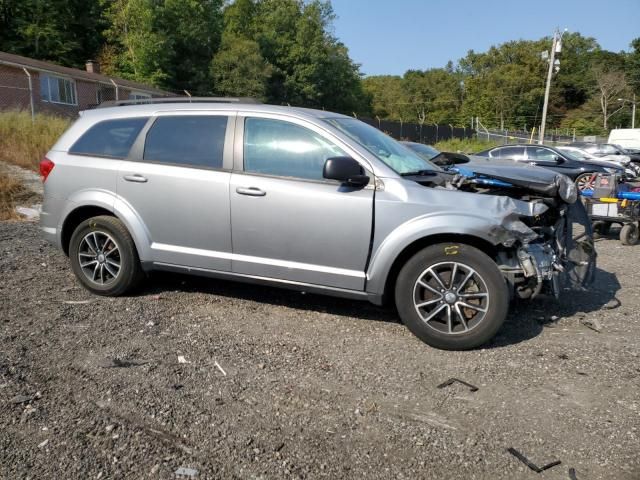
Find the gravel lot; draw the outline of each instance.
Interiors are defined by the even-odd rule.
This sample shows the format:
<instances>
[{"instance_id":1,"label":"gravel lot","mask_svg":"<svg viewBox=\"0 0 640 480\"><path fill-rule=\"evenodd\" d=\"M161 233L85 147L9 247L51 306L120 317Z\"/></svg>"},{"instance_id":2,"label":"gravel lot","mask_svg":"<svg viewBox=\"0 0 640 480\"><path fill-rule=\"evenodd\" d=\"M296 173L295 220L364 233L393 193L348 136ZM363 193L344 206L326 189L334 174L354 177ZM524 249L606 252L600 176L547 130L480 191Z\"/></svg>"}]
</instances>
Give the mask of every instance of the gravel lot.
<instances>
[{"instance_id":1,"label":"gravel lot","mask_svg":"<svg viewBox=\"0 0 640 480\"><path fill-rule=\"evenodd\" d=\"M571 467L577 479L640 479L640 247L624 247L615 239L599 240L599 269L594 290L559 301L543 298L516 306L497 338L486 348L469 352L443 352L424 346L403 327L392 309L282 290L175 275L153 275L136 296L113 299L95 297L77 286L65 256L44 243L35 223L0 222L0 478L175 478L178 467L197 469L199 478L451 478L568 479ZM563 463L536 474L505 450L513 446L540 467L558 459ZM475 392L460 384L436 388L452 376L479 387Z\"/></svg>"}]
</instances>

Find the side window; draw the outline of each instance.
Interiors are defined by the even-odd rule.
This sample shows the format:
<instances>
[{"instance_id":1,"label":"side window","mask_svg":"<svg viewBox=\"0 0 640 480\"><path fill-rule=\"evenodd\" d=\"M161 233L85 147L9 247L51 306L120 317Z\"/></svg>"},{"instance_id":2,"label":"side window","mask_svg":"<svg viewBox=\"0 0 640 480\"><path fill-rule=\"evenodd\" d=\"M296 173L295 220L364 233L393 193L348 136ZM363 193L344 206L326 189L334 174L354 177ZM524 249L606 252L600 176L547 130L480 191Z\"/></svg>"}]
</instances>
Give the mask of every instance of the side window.
<instances>
[{"instance_id":1,"label":"side window","mask_svg":"<svg viewBox=\"0 0 640 480\"><path fill-rule=\"evenodd\" d=\"M262 174L317 180L323 180L322 171L327 158L346 155L339 147L331 144L320 135L306 128L284 121L259 118L247 118L245 122L244 137L244 171Z\"/></svg>"},{"instance_id":2,"label":"side window","mask_svg":"<svg viewBox=\"0 0 640 480\"><path fill-rule=\"evenodd\" d=\"M97 123L87 130L73 145L68 152L74 154L82 154L118 158L126 158L136 138L148 119L146 118L132 118L108 120Z\"/></svg>"},{"instance_id":3,"label":"side window","mask_svg":"<svg viewBox=\"0 0 640 480\"><path fill-rule=\"evenodd\" d=\"M543 161L555 161L558 155L554 152L548 149L540 147L527 147L527 152L530 159L538 160Z\"/></svg>"},{"instance_id":4,"label":"side window","mask_svg":"<svg viewBox=\"0 0 640 480\"><path fill-rule=\"evenodd\" d=\"M493 157L504 159L518 160L522 160L525 158L524 154L525 150L524 147L519 147L513 146L515 147L507 147L499 148L493 151Z\"/></svg>"},{"instance_id":5,"label":"side window","mask_svg":"<svg viewBox=\"0 0 640 480\"><path fill-rule=\"evenodd\" d=\"M199 167L214 168L222 168L225 138L228 116L189 116L162 116L157 118L147 133L144 149L143 159L149 161Z\"/></svg>"}]
</instances>

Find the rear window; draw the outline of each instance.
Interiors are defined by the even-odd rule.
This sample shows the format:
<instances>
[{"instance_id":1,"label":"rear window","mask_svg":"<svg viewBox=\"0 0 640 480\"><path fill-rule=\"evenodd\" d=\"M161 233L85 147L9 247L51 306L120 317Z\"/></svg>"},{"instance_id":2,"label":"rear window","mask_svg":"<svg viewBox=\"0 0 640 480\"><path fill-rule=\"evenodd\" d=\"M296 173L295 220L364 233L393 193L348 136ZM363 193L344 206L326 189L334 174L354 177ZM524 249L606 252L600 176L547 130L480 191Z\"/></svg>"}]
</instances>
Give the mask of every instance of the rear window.
<instances>
[{"instance_id":1,"label":"rear window","mask_svg":"<svg viewBox=\"0 0 640 480\"><path fill-rule=\"evenodd\" d=\"M126 158L139 133L147 121L147 118L127 118L123 119L106 120L98 123L93 126L78 139L70 149L68 153L106 157L121 158Z\"/></svg>"},{"instance_id":2,"label":"rear window","mask_svg":"<svg viewBox=\"0 0 640 480\"><path fill-rule=\"evenodd\" d=\"M224 147L228 116L199 116L185 115L183 116L163 116L156 119L146 136L143 158L148 161L207 168L222 168Z\"/></svg>"}]
</instances>

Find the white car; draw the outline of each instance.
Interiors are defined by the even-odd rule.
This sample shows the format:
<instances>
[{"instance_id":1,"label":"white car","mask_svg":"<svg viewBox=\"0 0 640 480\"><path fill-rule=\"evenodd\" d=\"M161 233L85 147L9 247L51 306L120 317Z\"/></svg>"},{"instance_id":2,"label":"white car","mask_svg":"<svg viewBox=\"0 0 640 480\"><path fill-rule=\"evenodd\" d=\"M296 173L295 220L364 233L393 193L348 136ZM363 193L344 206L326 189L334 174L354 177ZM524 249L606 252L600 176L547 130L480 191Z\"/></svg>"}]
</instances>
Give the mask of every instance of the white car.
<instances>
[{"instance_id":1,"label":"white car","mask_svg":"<svg viewBox=\"0 0 640 480\"><path fill-rule=\"evenodd\" d=\"M632 162L629 156L623 155L613 155L597 156L577 147L569 146L562 146L557 148L562 151L570 153L575 158L579 160L605 162L613 166L622 166L625 170L626 179L634 179L640 176L640 167Z\"/></svg>"}]
</instances>

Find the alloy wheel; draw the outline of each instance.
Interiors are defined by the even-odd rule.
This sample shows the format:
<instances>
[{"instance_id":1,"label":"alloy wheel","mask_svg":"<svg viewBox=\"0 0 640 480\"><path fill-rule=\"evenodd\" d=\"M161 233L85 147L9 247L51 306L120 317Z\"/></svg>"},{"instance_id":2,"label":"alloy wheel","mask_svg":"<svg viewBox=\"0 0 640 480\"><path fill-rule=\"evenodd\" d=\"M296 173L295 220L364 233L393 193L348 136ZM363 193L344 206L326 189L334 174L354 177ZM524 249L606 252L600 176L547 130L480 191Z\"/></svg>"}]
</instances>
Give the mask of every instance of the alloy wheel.
<instances>
[{"instance_id":1,"label":"alloy wheel","mask_svg":"<svg viewBox=\"0 0 640 480\"><path fill-rule=\"evenodd\" d=\"M121 270L121 261L120 250L117 244L112 237L108 233L96 230L85 235L79 245L78 252L78 260L82 271L87 279L94 283L102 286L110 284L116 280Z\"/></svg>"},{"instance_id":2,"label":"alloy wheel","mask_svg":"<svg viewBox=\"0 0 640 480\"><path fill-rule=\"evenodd\" d=\"M477 271L467 265L457 262L441 262L428 268L421 273L414 285L414 306L418 314L425 324L441 333L450 334L461 334L469 332L478 326L484 319L489 307L490 295L485 281Z\"/></svg>"}]
</instances>

